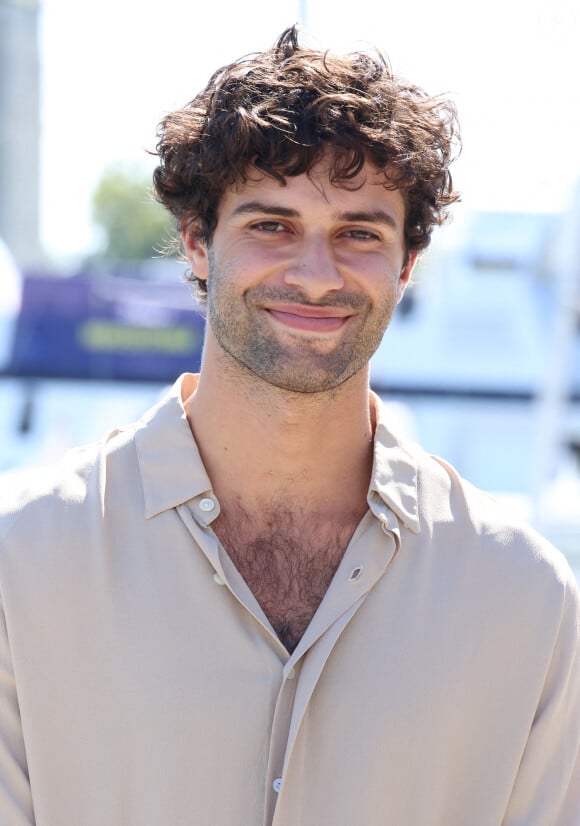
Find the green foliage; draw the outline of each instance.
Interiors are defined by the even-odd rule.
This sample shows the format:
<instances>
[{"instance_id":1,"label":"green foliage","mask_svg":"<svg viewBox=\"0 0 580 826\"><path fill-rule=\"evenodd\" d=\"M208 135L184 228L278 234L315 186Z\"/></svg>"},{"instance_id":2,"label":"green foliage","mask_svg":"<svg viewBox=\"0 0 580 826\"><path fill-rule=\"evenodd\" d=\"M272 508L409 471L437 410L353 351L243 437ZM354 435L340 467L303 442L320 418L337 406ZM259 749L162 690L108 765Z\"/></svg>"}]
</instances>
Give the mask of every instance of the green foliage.
<instances>
[{"instance_id":1,"label":"green foliage","mask_svg":"<svg viewBox=\"0 0 580 826\"><path fill-rule=\"evenodd\" d=\"M116 164L105 171L93 195L92 202L93 218L103 231L107 243L97 258L120 261L137 261L148 260L155 256L159 256L171 239L173 226L171 217L159 204L155 202L151 193L151 175L139 167Z\"/></svg>"}]
</instances>

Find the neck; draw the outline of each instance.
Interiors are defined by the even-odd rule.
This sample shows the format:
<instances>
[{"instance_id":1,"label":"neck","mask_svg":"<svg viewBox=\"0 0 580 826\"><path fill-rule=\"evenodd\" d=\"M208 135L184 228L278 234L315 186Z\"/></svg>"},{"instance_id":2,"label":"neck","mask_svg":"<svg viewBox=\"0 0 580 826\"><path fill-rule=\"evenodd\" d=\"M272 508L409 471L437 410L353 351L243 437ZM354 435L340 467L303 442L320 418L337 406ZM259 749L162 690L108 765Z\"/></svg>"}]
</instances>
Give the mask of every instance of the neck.
<instances>
[{"instance_id":1,"label":"neck","mask_svg":"<svg viewBox=\"0 0 580 826\"><path fill-rule=\"evenodd\" d=\"M320 510L345 507L364 507L372 466L373 450L372 443L374 426L369 405L368 368L360 372L339 387L324 393L307 394L284 391L257 379L241 381L223 371L209 371L202 369L196 391L186 402L187 417L215 492L222 503L235 500L242 503L266 504L293 490L299 490L301 498Z\"/></svg>"}]
</instances>

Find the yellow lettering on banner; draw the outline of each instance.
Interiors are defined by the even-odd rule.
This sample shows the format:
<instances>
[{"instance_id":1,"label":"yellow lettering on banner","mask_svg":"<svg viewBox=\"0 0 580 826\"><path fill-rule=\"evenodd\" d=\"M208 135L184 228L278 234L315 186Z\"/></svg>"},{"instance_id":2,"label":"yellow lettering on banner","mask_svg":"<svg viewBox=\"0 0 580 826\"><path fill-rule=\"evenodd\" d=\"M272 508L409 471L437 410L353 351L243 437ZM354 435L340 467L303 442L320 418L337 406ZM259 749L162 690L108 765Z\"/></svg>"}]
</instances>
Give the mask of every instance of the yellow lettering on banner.
<instances>
[{"instance_id":1,"label":"yellow lettering on banner","mask_svg":"<svg viewBox=\"0 0 580 826\"><path fill-rule=\"evenodd\" d=\"M160 352L170 354L184 354L201 345L201 334L196 330L186 326L160 327L143 327L123 325L110 321L91 320L81 324L77 330L77 339L84 348L91 351L130 352Z\"/></svg>"}]
</instances>

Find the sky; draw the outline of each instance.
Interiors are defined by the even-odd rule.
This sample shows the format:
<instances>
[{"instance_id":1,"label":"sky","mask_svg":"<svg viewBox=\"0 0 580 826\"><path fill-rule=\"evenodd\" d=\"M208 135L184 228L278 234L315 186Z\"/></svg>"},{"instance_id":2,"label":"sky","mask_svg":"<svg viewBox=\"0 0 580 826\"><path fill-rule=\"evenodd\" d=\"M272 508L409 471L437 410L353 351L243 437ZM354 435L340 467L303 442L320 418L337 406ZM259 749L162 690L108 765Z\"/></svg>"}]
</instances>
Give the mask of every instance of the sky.
<instances>
[{"instance_id":1,"label":"sky","mask_svg":"<svg viewBox=\"0 0 580 826\"><path fill-rule=\"evenodd\" d=\"M44 246L54 262L71 262L93 249L99 240L90 216L90 197L103 170L119 160L154 168L155 127L164 114L192 99L216 68L244 54L270 46L283 29L302 18L309 36L322 48L346 51L377 46L388 56L395 71L434 94L450 96L458 107L464 146L454 177L464 197L460 211L483 209L551 211L566 208L580 174L580 111L577 88L580 71L580 14L574 2L551 3L541 0L491 0L477 5L458 0L418 0L402 4L361 0L339 11L332 0L286 1L247 0L243 3L185 3L181 0L144 3L139 0L102 0L88 5L74 0L44 0L41 17L42 109L41 229Z\"/></svg>"}]
</instances>

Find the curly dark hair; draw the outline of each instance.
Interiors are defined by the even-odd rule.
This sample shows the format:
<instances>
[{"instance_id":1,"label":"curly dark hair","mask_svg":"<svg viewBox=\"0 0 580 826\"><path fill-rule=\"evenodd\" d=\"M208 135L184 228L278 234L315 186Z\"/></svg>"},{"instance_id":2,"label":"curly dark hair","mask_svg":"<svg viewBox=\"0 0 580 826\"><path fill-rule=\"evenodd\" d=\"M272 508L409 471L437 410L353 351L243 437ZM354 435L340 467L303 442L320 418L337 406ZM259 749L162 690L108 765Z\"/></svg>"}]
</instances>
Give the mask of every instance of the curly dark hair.
<instances>
[{"instance_id":1,"label":"curly dark hair","mask_svg":"<svg viewBox=\"0 0 580 826\"><path fill-rule=\"evenodd\" d=\"M460 197L453 187L449 166L459 148L459 133L455 107L450 101L429 95L394 74L383 55L361 52L340 56L300 46L296 26L285 30L271 49L245 57L214 72L206 87L190 103L166 116L159 125L157 151L159 162L153 176L156 197L181 223L185 220L209 244L216 225L219 201L228 187L245 182L254 168L284 183L285 178L310 172L330 146L333 151L332 184L348 188L368 160L384 175L386 187L400 189L406 200L405 238L407 253L422 250L428 246L433 228L446 220L449 206ZM207 283L192 276L202 294Z\"/></svg>"}]
</instances>

